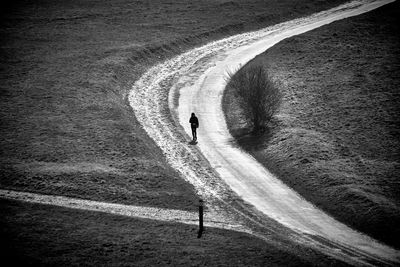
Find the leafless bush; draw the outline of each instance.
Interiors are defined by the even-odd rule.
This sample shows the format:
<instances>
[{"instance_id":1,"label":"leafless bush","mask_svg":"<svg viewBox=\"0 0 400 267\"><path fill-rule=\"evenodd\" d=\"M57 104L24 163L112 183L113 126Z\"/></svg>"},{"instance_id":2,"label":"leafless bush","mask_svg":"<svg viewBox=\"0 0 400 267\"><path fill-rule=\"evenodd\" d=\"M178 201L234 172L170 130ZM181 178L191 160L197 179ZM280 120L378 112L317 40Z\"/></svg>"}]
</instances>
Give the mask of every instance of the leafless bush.
<instances>
[{"instance_id":1,"label":"leafless bush","mask_svg":"<svg viewBox=\"0 0 400 267\"><path fill-rule=\"evenodd\" d=\"M280 92L277 86L267 71L260 65L257 65L246 68L240 70L236 73L232 75L232 73L228 73L228 84L234 91L235 96L238 98L238 102L245 118L252 127L254 133L258 133L264 129L277 111L280 105L282 97Z\"/></svg>"}]
</instances>

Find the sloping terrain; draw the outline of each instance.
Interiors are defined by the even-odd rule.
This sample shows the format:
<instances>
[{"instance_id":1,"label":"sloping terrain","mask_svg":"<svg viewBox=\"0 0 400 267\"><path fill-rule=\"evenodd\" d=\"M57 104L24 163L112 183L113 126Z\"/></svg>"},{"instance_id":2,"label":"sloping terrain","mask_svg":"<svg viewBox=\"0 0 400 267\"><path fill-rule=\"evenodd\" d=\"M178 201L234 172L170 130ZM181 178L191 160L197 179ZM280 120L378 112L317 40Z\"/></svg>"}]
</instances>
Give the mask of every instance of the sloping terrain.
<instances>
[{"instance_id":1,"label":"sloping terrain","mask_svg":"<svg viewBox=\"0 0 400 267\"><path fill-rule=\"evenodd\" d=\"M399 171L399 129L400 121L399 112L400 96L399 91L400 51L399 26L400 5L396 2L370 13L328 25L308 33L284 41L272 48L249 64L262 64L277 79L284 94L283 106L270 126L270 131L261 136L254 137L246 133L246 128L236 107L232 92L228 89L224 101L226 117L232 133L243 147L287 184L300 193L304 197L342 221L391 245L399 247L400 202Z\"/></svg>"},{"instance_id":2,"label":"sloping terrain","mask_svg":"<svg viewBox=\"0 0 400 267\"><path fill-rule=\"evenodd\" d=\"M167 164L161 151L147 135L137 121L127 101L127 93L136 79L152 65L189 48L235 33L263 27L328 8L345 1L184 1L139 1L117 0L112 2L95 0L81 1L38 1L18 0L1 2L0 33L0 188L10 189L112 202L187 210L193 210L197 201L196 191ZM100 261L114 265L168 264L175 254L167 249L182 252L182 265L203 260L208 251L217 252L226 247L225 256L215 253L213 262L223 265L246 265L269 264L286 265L339 264L325 255L297 245L259 242L257 238L239 235L237 243L232 241L235 232L221 231L222 240L211 228L206 236L216 241L205 245L201 242L196 243L180 231L182 224L160 224L147 221L136 223L132 219L109 215L15 202L1 201L1 244L9 259L25 264L77 264L97 265ZM254 243L257 247L254 253L243 254L244 248ZM145 237L136 243L131 240L123 241L127 236L141 237ZM184 248L198 252L193 258ZM170 238L180 238L177 245L170 242ZM238 250L233 249L242 239L244 243ZM148 257L160 256L161 260L156 260ZM274 249L270 254L262 249ZM254 254L263 255L264 259L257 258ZM271 239L278 238L271 232Z\"/></svg>"},{"instance_id":3,"label":"sloping terrain","mask_svg":"<svg viewBox=\"0 0 400 267\"><path fill-rule=\"evenodd\" d=\"M197 201L192 186L184 182L175 171L168 166L160 150L141 128L127 102L126 95L132 84L146 68L167 57L199 44L236 32L268 25L322 9L344 1L332 1L322 4L318 1L158 1L134 1L120 0L109 2L95 0L81 1L46 0L38 2L22 1L3 1L1 10L0 45L0 118L1 122L0 137L0 186L4 188L109 201L175 208L190 209Z\"/></svg>"},{"instance_id":4,"label":"sloping terrain","mask_svg":"<svg viewBox=\"0 0 400 267\"><path fill-rule=\"evenodd\" d=\"M137 117L146 131L165 153L167 159L188 181L194 185L202 197L212 209L216 207L236 215L234 220L248 226L252 231L259 232L253 223L258 223L258 228L264 228L260 234L265 237L265 230L279 232L287 228L285 235L302 244L308 244L339 259L364 264L393 264L399 261L399 252L372 239L335 220L302 198L294 191L286 186L251 157L238 148L227 130L221 106L222 94L225 88L227 71L236 69L281 40L321 26L332 21L360 14L388 3L392 1L355 1L311 16L279 24L256 31L232 36L188 51L150 68L134 85L129 99ZM190 136L191 132L188 122L188 115L195 111L201 122L197 145L193 146ZM240 198L253 206L244 206ZM275 227L274 221L280 223L280 227ZM210 171L208 161L214 171ZM244 218L238 214L249 216Z\"/></svg>"},{"instance_id":5,"label":"sloping terrain","mask_svg":"<svg viewBox=\"0 0 400 267\"><path fill-rule=\"evenodd\" d=\"M347 266L342 263L308 249L292 246L276 246L273 241L260 240L248 234L212 228L207 228L205 233L201 239L197 239L197 227L189 225L138 219L97 212L80 211L45 205L11 201L0 199L0 230L2 255L4 261L3 266L136 266L297 266Z\"/></svg>"}]
</instances>

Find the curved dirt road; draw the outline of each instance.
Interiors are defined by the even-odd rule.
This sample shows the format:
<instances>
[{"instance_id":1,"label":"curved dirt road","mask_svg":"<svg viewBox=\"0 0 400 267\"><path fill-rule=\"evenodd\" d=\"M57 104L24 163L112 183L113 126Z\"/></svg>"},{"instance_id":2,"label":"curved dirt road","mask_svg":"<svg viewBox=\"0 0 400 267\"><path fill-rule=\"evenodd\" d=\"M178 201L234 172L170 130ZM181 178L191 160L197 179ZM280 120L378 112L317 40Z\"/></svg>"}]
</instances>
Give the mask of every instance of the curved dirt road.
<instances>
[{"instance_id":1,"label":"curved dirt road","mask_svg":"<svg viewBox=\"0 0 400 267\"><path fill-rule=\"evenodd\" d=\"M391 2L393 0L373 1L353 1L352 2L312 16L276 25L259 31L233 36L192 50L153 67L136 82L130 95L130 103L137 117L147 132L163 150L169 163L180 172L183 178L194 185L200 196L206 200L209 209L219 209L222 214L224 206L233 195L238 196L255 207L259 211L295 233L294 238L295 242L305 243L326 253L349 263L366 265L373 264L394 264L400 262L399 252L360 233L335 220L309 203L271 174L251 157L237 147L227 129L221 106L222 94L226 83L225 79L227 71L233 71L267 49L283 39L311 30L333 21L360 14ZM188 121L191 112L195 112L200 119L199 142L196 147L189 143L190 132ZM234 220L232 213L240 212L240 208L223 214L227 221Z\"/></svg>"}]
</instances>

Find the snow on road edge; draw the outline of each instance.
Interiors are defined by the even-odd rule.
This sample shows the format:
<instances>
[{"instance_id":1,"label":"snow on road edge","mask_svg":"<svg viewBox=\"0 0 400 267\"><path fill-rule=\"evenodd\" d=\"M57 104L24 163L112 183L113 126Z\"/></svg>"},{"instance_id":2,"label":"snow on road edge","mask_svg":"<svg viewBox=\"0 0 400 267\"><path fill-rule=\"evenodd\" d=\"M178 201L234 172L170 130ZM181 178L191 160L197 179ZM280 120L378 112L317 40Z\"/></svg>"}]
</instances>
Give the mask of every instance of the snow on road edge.
<instances>
[{"instance_id":1,"label":"snow on road edge","mask_svg":"<svg viewBox=\"0 0 400 267\"><path fill-rule=\"evenodd\" d=\"M109 213L112 214L138 218L169 222L173 222L194 225L198 225L198 220L199 216L197 212L192 212L181 210L150 207L128 205L87 200L61 196L47 195L38 194L26 192L21 192L17 191L0 189L0 198L27 202L41 204L51 205L68 208L92 211ZM216 214L208 213L207 210L204 214L204 224L205 226L232 230L249 233L248 230L237 224L228 224Z\"/></svg>"},{"instance_id":2,"label":"snow on road edge","mask_svg":"<svg viewBox=\"0 0 400 267\"><path fill-rule=\"evenodd\" d=\"M227 57L229 52L260 40L264 37L278 31L287 31L290 38L293 26L304 25L326 19L328 16L346 11L351 16L361 14L353 11L369 3L370 10L392 1L354 1L330 10L318 13L306 18L298 19L253 32L237 35L207 44L170 59L151 68L134 84L129 96L129 100L137 118L150 137L154 140L164 153L168 162L180 173L183 178L195 186L198 194L207 201L208 206L212 209L217 202L226 200L233 194L232 190L220 176L224 176L223 170L216 164L211 168L208 161L197 148L189 144L188 125L185 120L185 115L190 113L190 109L179 115L178 110L181 93L186 93L186 99L190 99L191 88L198 87L205 82L205 73ZM390 261L398 259L398 252L385 247L382 249L379 245L374 254ZM343 247L350 251L355 249L364 250L363 245L356 247ZM185 103L189 106L195 103ZM225 220L230 220L228 215Z\"/></svg>"}]
</instances>

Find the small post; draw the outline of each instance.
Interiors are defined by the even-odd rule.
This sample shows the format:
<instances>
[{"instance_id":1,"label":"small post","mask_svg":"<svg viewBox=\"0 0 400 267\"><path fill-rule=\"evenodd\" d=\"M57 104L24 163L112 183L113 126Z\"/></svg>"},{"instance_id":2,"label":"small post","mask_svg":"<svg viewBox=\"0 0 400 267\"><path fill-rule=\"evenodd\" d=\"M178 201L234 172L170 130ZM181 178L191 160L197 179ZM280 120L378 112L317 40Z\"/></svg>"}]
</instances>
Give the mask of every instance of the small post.
<instances>
[{"instance_id":1,"label":"small post","mask_svg":"<svg viewBox=\"0 0 400 267\"><path fill-rule=\"evenodd\" d=\"M199 202L199 225L198 238L201 238L204 228L203 227L203 200L200 199Z\"/></svg>"}]
</instances>

